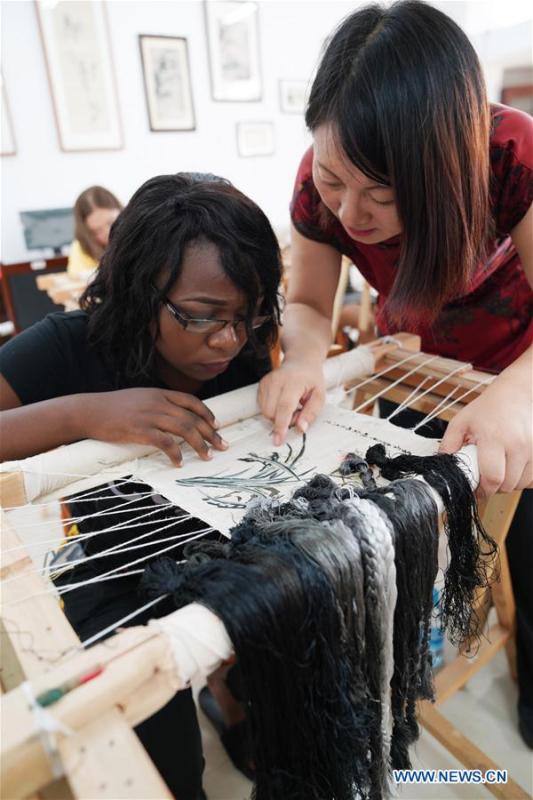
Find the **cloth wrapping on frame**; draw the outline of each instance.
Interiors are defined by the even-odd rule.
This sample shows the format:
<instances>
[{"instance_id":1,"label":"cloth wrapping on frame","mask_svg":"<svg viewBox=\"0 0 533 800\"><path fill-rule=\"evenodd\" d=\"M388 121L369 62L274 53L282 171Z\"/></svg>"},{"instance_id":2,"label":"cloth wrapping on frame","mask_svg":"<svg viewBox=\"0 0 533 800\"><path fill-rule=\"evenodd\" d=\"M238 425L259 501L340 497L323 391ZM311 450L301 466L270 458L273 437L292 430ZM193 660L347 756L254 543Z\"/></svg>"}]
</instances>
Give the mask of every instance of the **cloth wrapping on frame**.
<instances>
[{"instance_id":1,"label":"cloth wrapping on frame","mask_svg":"<svg viewBox=\"0 0 533 800\"><path fill-rule=\"evenodd\" d=\"M0 472L23 472L26 497L26 501L30 502L66 486L78 477L82 478L100 472L118 467L122 463L142 458L157 451L152 445L114 444L86 440L56 449L24 460L7 462L0 465ZM258 415L257 396L257 384L253 384L204 401L223 428L238 421ZM371 346L362 346L325 362L324 375L327 388L332 388L357 377L370 374L374 367L374 358Z\"/></svg>"}]
</instances>

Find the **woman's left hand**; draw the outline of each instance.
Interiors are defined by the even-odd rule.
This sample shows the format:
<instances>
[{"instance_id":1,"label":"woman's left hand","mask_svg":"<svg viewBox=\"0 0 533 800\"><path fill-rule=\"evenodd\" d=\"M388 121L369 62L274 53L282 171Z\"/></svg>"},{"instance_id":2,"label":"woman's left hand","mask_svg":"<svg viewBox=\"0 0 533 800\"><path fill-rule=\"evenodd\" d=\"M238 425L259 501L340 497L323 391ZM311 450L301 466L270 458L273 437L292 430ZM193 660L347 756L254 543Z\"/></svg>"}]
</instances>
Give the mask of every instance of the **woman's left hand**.
<instances>
[{"instance_id":1,"label":"woman's left hand","mask_svg":"<svg viewBox=\"0 0 533 800\"><path fill-rule=\"evenodd\" d=\"M527 370L520 373L508 371L503 373L475 400L466 406L450 423L441 444L440 452L453 453L468 443L477 445L480 476L480 489L487 498L497 492L509 492L531 487L533 483L533 422L532 377Z\"/></svg>"}]
</instances>

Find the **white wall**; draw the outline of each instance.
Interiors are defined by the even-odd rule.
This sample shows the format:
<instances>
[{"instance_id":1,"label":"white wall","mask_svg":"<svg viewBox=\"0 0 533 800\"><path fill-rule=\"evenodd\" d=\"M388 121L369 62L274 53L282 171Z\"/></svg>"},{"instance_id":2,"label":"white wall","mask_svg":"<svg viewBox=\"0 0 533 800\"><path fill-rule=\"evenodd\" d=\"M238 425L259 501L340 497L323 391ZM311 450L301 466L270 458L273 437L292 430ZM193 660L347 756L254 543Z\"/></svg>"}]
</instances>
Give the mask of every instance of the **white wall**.
<instances>
[{"instance_id":1,"label":"white wall","mask_svg":"<svg viewBox=\"0 0 533 800\"><path fill-rule=\"evenodd\" d=\"M261 2L259 20L263 78L263 98L261 102L223 103L211 100L203 7L201 2L152 2L107 1L107 10L125 142L123 151L87 153L63 153L59 147L45 65L33 1L3 2L3 70L17 142L18 155L2 158L2 261L9 262L27 257L18 214L19 210L70 206L80 191L92 184L103 184L125 201L142 182L153 175L184 170L210 171L228 178L260 204L277 228L288 228L288 205L295 168L309 141L302 116L280 113L278 97L278 78L307 78L313 71L325 33L354 5L349 2ZM185 36L188 42L197 130L190 132L149 132L137 37L139 33ZM237 155L235 123L253 120L272 120L275 126L276 152L271 157L241 158ZM306 21L306 40L295 34Z\"/></svg>"},{"instance_id":2,"label":"white wall","mask_svg":"<svg viewBox=\"0 0 533 800\"><path fill-rule=\"evenodd\" d=\"M295 171L300 157L310 141L301 116L280 113L277 82L281 78L309 79L314 71L322 42L341 18L363 2L291 0L261 0L259 20L263 84L263 101L250 103L218 103L211 100L202 0L110 0L106 3L125 143L122 151L86 153L65 153L60 151L34 4L31 0L3 0L2 5L2 65L17 144L17 155L2 158L2 260L7 263L37 256L26 252L18 214L20 210L70 206L81 190L96 182L109 188L125 201L144 180L157 174L187 170L210 171L227 177L262 206L279 232L288 229L288 207ZM138 34L162 34L187 37L196 120L195 132L149 132L137 38ZM487 11L501 0L445 1L434 3L457 20L480 43L492 89L499 91L500 65L523 64L531 50L531 26L524 23L524 11L509 18L515 23L513 36L483 34L483 20L492 20ZM271 157L239 158L236 146L235 123L256 120L274 121L277 152ZM523 7L522 0L505 0L507 9ZM491 62L492 48L497 48L497 58Z\"/></svg>"}]
</instances>

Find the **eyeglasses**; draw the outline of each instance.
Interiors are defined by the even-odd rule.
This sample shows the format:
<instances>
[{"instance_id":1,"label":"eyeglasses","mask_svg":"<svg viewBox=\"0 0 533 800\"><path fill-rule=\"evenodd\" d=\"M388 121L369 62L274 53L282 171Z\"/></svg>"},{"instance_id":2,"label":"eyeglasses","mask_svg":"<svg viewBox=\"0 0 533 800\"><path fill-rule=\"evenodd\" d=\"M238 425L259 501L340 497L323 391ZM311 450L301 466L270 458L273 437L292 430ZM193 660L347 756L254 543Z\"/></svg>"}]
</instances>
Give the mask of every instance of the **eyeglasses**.
<instances>
[{"instance_id":1,"label":"eyeglasses","mask_svg":"<svg viewBox=\"0 0 533 800\"><path fill-rule=\"evenodd\" d=\"M247 323L246 319L228 320L224 320L212 318L207 319L203 318L193 317L182 312L167 298L163 298L163 303L169 312L184 329L194 333L211 335L220 331L230 324L232 326L236 334L241 334L246 331ZM251 319L248 326L253 330L257 330L271 320L271 316L257 316Z\"/></svg>"}]
</instances>

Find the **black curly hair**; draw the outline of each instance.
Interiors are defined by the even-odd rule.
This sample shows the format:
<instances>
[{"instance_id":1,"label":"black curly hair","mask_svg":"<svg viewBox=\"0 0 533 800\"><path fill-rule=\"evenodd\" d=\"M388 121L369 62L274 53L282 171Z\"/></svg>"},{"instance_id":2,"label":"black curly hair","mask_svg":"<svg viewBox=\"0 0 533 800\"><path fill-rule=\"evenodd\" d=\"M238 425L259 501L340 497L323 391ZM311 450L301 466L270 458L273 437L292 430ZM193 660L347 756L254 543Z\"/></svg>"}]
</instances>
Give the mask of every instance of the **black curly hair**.
<instances>
[{"instance_id":1,"label":"black curly hair","mask_svg":"<svg viewBox=\"0 0 533 800\"><path fill-rule=\"evenodd\" d=\"M258 206L226 180L210 174L180 173L153 177L138 189L112 226L109 243L95 277L83 294L79 305L89 316L89 341L100 351L115 374L127 383L151 382L154 378L155 340L152 323L157 322L160 304L179 276L186 248L193 242L209 241L217 247L224 272L247 297L247 317L249 321L257 313L270 316L270 321L255 332L248 328L249 339L246 347L263 356L276 340L280 312L278 289L281 277L281 260L277 239L267 218ZM164 272L167 281L155 291L156 280ZM261 297L259 313L256 308Z\"/></svg>"}]
</instances>

